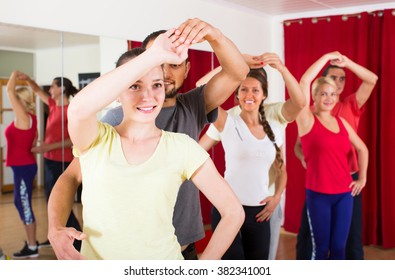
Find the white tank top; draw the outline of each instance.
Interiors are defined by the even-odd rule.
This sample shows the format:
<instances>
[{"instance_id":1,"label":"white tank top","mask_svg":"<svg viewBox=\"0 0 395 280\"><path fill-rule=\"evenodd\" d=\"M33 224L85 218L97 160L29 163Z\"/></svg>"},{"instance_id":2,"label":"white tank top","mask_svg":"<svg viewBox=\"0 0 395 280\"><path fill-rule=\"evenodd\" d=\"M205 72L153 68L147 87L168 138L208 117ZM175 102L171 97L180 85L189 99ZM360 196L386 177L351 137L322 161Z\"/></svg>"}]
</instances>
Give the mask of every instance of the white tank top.
<instances>
[{"instance_id":1,"label":"white tank top","mask_svg":"<svg viewBox=\"0 0 395 280\"><path fill-rule=\"evenodd\" d=\"M224 128L221 134L221 139L223 147L225 151L225 173L224 177L235 192L239 199L242 205L249 206L257 206L262 205L258 202L271 195L269 191L269 170L275 159L276 152L273 144L266 134L263 139L259 140L252 134L247 126L240 116L233 116L228 114ZM279 124L274 121L269 121L271 127L275 135L276 142L279 148L283 143L282 135Z\"/></svg>"}]
</instances>

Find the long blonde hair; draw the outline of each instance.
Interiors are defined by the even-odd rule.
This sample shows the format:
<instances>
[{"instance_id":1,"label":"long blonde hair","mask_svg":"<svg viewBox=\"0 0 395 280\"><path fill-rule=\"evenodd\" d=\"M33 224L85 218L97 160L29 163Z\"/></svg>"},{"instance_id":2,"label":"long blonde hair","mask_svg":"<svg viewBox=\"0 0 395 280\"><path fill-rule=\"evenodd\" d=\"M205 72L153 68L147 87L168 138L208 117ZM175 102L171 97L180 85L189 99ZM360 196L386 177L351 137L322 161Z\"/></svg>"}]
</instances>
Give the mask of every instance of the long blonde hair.
<instances>
[{"instance_id":1,"label":"long blonde hair","mask_svg":"<svg viewBox=\"0 0 395 280\"><path fill-rule=\"evenodd\" d=\"M15 92L18 99L22 102L26 109L29 113L35 113L35 107L34 96L29 88L25 87L18 87Z\"/></svg>"}]
</instances>

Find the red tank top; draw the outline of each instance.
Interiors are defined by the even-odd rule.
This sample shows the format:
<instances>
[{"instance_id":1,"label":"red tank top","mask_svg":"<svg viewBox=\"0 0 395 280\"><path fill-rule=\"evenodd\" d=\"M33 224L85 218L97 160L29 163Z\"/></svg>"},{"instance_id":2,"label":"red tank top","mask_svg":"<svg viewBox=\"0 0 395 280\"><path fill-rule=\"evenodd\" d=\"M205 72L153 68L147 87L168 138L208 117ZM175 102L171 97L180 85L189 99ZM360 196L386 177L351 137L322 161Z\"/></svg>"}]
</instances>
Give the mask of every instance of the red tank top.
<instances>
[{"instance_id":1,"label":"red tank top","mask_svg":"<svg viewBox=\"0 0 395 280\"><path fill-rule=\"evenodd\" d=\"M320 193L333 194L343 193L351 191L349 187L352 180L350 174L347 156L351 148L351 144L349 138L348 133L340 119L336 117L340 130L337 134L324 127L316 116L314 116L314 123L310 132L301 137L302 148L307 166L306 175L306 188Z\"/></svg>"},{"instance_id":2,"label":"red tank top","mask_svg":"<svg viewBox=\"0 0 395 280\"><path fill-rule=\"evenodd\" d=\"M32 122L31 128L24 130L16 128L13 121L5 130L5 135L7 142L6 166L18 166L34 164L36 163L35 157L31 150L37 131L37 119L35 115L30 114Z\"/></svg>"}]
</instances>

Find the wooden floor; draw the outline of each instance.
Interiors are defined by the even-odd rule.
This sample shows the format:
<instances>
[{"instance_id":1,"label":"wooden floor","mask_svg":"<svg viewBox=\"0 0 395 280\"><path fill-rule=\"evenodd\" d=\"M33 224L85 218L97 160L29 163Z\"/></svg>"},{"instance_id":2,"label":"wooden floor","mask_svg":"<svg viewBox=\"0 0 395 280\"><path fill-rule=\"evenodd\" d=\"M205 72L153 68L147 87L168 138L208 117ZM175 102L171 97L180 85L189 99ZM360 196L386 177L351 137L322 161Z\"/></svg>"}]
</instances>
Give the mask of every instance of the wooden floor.
<instances>
[{"instance_id":1,"label":"wooden floor","mask_svg":"<svg viewBox=\"0 0 395 280\"><path fill-rule=\"evenodd\" d=\"M8 193L6 194L0 194L0 246L6 255L10 256L15 252L20 250L23 246L26 239L24 229L13 203L13 193ZM35 189L33 192L33 209L36 217L37 229L37 238L40 243L47 239L47 215L45 195L43 189ZM294 234L283 231L280 236L280 239L277 256L277 260L295 260L295 253L296 235ZM365 259L370 260L395 260L395 249L383 249L372 246L365 246ZM57 259L51 248L44 248L39 250L40 256L36 259L47 260ZM81 219L81 204L76 204L74 208L74 212L79 219Z\"/></svg>"}]
</instances>

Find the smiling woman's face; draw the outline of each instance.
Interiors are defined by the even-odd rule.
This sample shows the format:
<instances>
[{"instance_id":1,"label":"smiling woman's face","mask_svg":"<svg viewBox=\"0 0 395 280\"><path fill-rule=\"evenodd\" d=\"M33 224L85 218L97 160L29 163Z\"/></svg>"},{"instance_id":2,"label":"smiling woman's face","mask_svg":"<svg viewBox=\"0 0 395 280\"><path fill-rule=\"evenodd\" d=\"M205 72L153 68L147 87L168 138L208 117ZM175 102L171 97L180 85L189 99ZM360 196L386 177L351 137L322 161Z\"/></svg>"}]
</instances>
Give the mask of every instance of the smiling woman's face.
<instances>
[{"instance_id":1,"label":"smiling woman's face","mask_svg":"<svg viewBox=\"0 0 395 280\"><path fill-rule=\"evenodd\" d=\"M154 122L161 109L162 108L165 96L164 77L162 68L159 66L153 69L140 79L130 86L130 88L123 92L120 97L125 117L130 117L139 122Z\"/></svg>"}]
</instances>

